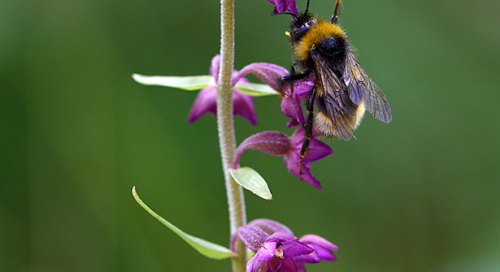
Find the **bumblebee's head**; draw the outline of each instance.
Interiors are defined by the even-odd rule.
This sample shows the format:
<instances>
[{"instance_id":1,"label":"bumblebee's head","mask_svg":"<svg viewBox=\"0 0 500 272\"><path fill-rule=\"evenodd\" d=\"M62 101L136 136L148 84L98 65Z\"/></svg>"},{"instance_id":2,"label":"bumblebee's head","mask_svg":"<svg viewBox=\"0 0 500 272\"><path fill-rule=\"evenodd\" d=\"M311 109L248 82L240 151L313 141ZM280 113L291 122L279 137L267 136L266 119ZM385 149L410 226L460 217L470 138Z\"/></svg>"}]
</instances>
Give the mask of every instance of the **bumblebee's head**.
<instances>
[{"instance_id":1,"label":"bumblebee's head","mask_svg":"<svg viewBox=\"0 0 500 272\"><path fill-rule=\"evenodd\" d=\"M292 43L298 42L311 28L315 23L316 25L317 19L313 18L306 10L306 12L294 18L291 23L289 29L289 33Z\"/></svg>"},{"instance_id":2,"label":"bumblebee's head","mask_svg":"<svg viewBox=\"0 0 500 272\"><path fill-rule=\"evenodd\" d=\"M291 39L292 43L296 43L313 27L318 23L318 19L314 17L308 12L309 6L309 0L307 2L306 10L298 16L291 14L293 17L292 21L289 27L289 35ZM340 0L337 0L335 6L334 15L332 16L331 23L336 24L338 20L338 15L340 3Z\"/></svg>"}]
</instances>

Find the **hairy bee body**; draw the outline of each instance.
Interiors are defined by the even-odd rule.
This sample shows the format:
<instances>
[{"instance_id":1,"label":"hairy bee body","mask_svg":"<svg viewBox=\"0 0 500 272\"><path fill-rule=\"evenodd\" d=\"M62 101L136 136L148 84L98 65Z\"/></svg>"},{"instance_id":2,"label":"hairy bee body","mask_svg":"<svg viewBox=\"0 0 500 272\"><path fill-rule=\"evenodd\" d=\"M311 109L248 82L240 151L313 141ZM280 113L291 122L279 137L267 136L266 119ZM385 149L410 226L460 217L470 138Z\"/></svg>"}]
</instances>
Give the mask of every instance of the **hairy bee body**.
<instances>
[{"instance_id":1,"label":"hairy bee body","mask_svg":"<svg viewBox=\"0 0 500 272\"><path fill-rule=\"evenodd\" d=\"M292 43L296 58L294 65L303 71L311 70L315 73L321 73L320 66L329 70L337 77L341 79L345 69L345 58L350 46L343 30L337 25L315 17L307 17L303 15L305 20L309 22L309 30L305 32L302 36L295 37L295 42L292 37ZM350 99L344 82L339 81L341 84L338 89L323 89L321 74L316 74L316 79L315 86L317 111L314 118L316 129L322 136L330 138L336 138L341 137L345 139L350 138L350 135L339 133L338 126L345 127L345 131L354 131L361 121L365 110L364 103L355 104ZM335 115L328 114L330 105L339 105L338 109L334 109ZM320 60L322 64L318 65L313 56Z\"/></svg>"},{"instance_id":2,"label":"hairy bee body","mask_svg":"<svg viewBox=\"0 0 500 272\"><path fill-rule=\"evenodd\" d=\"M305 78L311 74L315 76L314 85L310 92L307 104L308 119L304 127L306 139L302 147L301 157L305 157L314 128L321 136L349 140L353 137L353 131L358 127L366 109L378 119L387 123L393 119L390 107L384 95L376 84L371 79L352 53L352 48L344 32L337 22L340 0L337 0L331 22L310 15L307 8L305 12L293 18L289 29L289 33L295 57L289 76L281 78L280 82L293 84Z\"/></svg>"}]
</instances>

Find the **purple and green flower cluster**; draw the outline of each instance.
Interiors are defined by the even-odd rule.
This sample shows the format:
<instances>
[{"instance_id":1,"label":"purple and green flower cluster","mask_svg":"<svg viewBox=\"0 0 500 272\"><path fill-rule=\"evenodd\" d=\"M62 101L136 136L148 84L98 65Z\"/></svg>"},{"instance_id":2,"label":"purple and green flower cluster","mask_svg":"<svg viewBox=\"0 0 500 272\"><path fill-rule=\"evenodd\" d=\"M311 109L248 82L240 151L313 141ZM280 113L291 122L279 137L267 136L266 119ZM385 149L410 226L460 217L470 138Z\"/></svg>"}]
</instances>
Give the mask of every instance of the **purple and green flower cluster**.
<instances>
[{"instance_id":1,"label":"purple and green flower cluster","mask_svg":"<svg viewBox=\"0 0 500 272\"><path fill-rule=\"evenodd\" d=\"M273 272L277 271L284 272L306 272L304 263L317 263L323 260L334 261L336 258L331 251L338 251L338 247L325 239L319 236L311 234L305 235L300 238L295 237L290 229L283 225L275 221L267 219L257 219L238 229L231 239L231 248L232 250L238 237L254 254L247 263L246 272L256 272L259 267L261 272Z\"/></svg>"},{"instance_id":2,"label":"purple and green flower cluster","mask_svg":"<svg viewBox=\"0 0 500 272\"><path fill-rule=\"evenodd\" d=\"M301 100L307 99L307 95L313 85L314 78L311 77L295 85L293 92L285 90L285 94L281 100L281 107L283 114L292 120L286 124L290 127L299 126L290 137L283 133L275 131L266 131L250 136L239 145L233 163L233 168L237 168L242 154L246 149L253 149L277 156L283 156L285 164L292 174L306 181L317 188L321 188L321 184L310 172L310 163L323 158L331 154L332 150L328 145L313 137L310 142L310 147L301 164L300 159L301 146L305 139L304 131L305 117L301 104ZM241 70L233 73L232 87L239 82L248 82L244 76L250 73L254 74L280 94L278 78L289 74L284 67L268 63L253 63L246 66ZM206 113L217 114L216 95L216 86L208 86L200 91L188 116L188 122L193 122ZM253 125L257 125L257 117L251 96L234 89L233 94L233 113L246 119ZM217 81L220 56L218 55L213 58L210 69L210 75Z\"/></svg>"}]
</instances>

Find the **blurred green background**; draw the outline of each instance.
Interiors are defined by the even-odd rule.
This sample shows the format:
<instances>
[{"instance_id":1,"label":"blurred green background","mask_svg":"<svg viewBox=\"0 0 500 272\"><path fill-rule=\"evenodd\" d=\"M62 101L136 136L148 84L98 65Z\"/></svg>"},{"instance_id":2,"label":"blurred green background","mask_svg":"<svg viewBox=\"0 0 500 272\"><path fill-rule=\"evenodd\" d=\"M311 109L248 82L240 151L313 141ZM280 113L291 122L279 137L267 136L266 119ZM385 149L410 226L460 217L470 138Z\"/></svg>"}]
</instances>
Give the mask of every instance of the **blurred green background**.
<instances>
[{"instance_id":1,"label":"blurred green background","mask_svg":"<svg viewBox=\"0 0 500 272\"><path fill-rule=\"evenodd\" d=\"M149 215L132 199L131 188L135 185L141 198L154 210L188 233L224 245L228 245L228 217L214 116L205 116L192 125L185 122L196 93L139 85L132 80L131 73L150 75L207 75L211 58L219 51L219 5L217 1L53 0L49 1L0 1L0 271L230 271L230 262L205 259ZM241 164L256 169L268 182L275 198L269 203L245 191L249 219L272 218L286 224L299 236L310 232L323 236L339 246L338 262L307 266L312 271L500 271L500 169L499 164L500 4L494 1L393 1L344 0L341 22L358 52L358 59L385 93L392 107L394 119L388 126L368 115L356 133L357 140L328 142L334 150L333 155L313 164L313 173L324 185L320 191L288 173L281 159L255 151L245 152ZM236 70L252 62L270 62L289 68L292 53L285 34L290 16L270 16L272 5L265 1L236 1ZM236 116L237 143L250 135L265 130L280 130L291 135L276 96L254 99L260 125L252 128L245 119ZM334 0L311 0L311 10L328 19L333 12ZM299 8L304 9L305 1L298 1Z\"/></svg>"}]
</instances>

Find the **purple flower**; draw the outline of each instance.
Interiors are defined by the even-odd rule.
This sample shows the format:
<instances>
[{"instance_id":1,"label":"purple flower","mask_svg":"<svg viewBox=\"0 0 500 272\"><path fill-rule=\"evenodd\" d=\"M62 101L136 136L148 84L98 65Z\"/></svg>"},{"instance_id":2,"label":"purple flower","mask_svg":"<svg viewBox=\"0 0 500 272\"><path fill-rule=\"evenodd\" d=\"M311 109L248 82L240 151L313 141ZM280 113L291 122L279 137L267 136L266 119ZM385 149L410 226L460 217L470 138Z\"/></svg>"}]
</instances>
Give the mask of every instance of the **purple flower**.
<instances>
[{"instance_id":1,"label":"purple flower","mask_svg":"<svg viewBox=\"0 0 500 272\"><path fill-rule=\"evenodd\" d=\"M329 155L334 151L326 144L314 138L318 135L314 130L314 125L313 128L313 133L306 156L302 159L302 166L300 159L300 154L302 146L305 140L304 127L306 120L301 104L301 100L307 100L312 87L314 86L314 76L310 76L305 79L295 83L293 86L293 94L291 90L291 86L285 86L285 93L281 105L282 111L284 115L292 119L287 125L290 127L299 125L299 127L290 138L290 148L284 157L285 163L291 173L308 182L317 188L321 188L321 183L310 173L310 162L321 159Z\"/></svg>"},{"instance_id":2,"label":"purple flower","mask_svg":"<svg viewBox=\"0 0 500 272\"><path fill-rule=\"evenodd\" d=\"M216 116L217 112L217 91L216 86L211 85L201 90L196 98L188 116L187 121L191 123L195 121L203 115L209 112ZM242 93L235 89L233 92L233 115L240 115L248 120L253 125L257 125L257 118L251 96ZM214 77L216 84L218 81L218 73L220 61L220 55L216 55L212 60L209 73ZM241 77L239 81L248 82L245 78Z\"/></svg>"},{"instance_id":3,"label":"purple flower","mask_svg":"<svg viewBox=\"0 0 500 272\"><path fill-rule=\"evenodd\" d=\"M296 238L287 227L275 221L267 219L257 219L244 226L240 227L233 236L231 240L231 247L233 251L237 237L256 254L247 262L246 272L255 272L259 267L261 272L306 272L304 263L316 263L322 260L335 260L335 256L330 251L332 250L337 251L338 247L320 236L314 235L306 235L299 239Z\"/></svg>"},{"instance_id":4,"label":"purple flower","mask_svg":"<svg viewBox=\"0 0 500 272\"><path fill-rule=\"evenodd\" d=\"M301 100L307 100L312 87L314 86L314 76L310 76L305 79L295 83L293 86L293 95L291 90L291 86L285 86L285 92L281 104L282 111L284 115L292 119L292 121L287 124L289 128L290 127L298 125L304 126L306 121L303 110L301 104Z\"/></svg>"},{"instance_id":5,"label":"purple flower","mask_svg":"<svg viewBox=\"0 0 500 272\"><path fill-rule=\"evenodd\" d=\"M311 169L310 162L319 160L333 153L331 147L313 137L310 141L308 152L302 161L302 166L300 160L300 154L303 143L305 139L304 131L303 127L299 127L290 138L290 148L284 156L284 160L287 167L292 174L309 183L319 189L321 188L320 182L311 174L310 169Z\"/></svg>"},{"instance_id":6,"label":"purple flower","mask_svg":"<svg viewBox=\"0 0 500 272\"><path fill-rule=\"evenodd\" d=\"M237 149L232 166L233 169L237 169L242 153L249 149L259 150L268 154L278 156L284 156L284 161L290 173L309 183L319 189L321 188L321 183L310 173L310 162L323 158L332 153L332 149L326 144L314 138L310 142L309 150L304 158L302 162L302 167L300 164L300 152L302 144L305 138L303 128L300 126L290 138L285 133L274 131L267 131L256 134L249 137L242 142Z\"/></svg>"},{"instance_id":7,"label":"purple flower","mask_svg":"<svg viewBox=\"0 0 500 272\"><path fill-rule=\"evenodd\" d=\"M233 78L230 86L233 87L239 82L249 82L243 77L249 73L253 73L258 76L261 80L269 85L274 89L278 91L277 78L285 75L289 72L284 68L273 64L265 63L253 63L246 66L240 71L235 71L233 74ZM215 115L217 114L217 103L216 105L217 95L216 86L210 86L201 90L198 95L189 114L187 121L190 122L194 122L204 114L209 112ZM233 95L233 115L240 115L248 120L253 125L257 125L257 118L251 96L245 94L234 88ZM214 77L216 85L218 81L218 74L220 62L220 55L216 55L212 60L209 72L210 75Z\"/></svg>"},{"instance_id":8,"label":"purple flower","mask_svg":"<svg viewBox=\"0 0 500 272\"><path fill-rule=\"evenodd\" d=\"M296 15L298 15L298 10L296 6L295 0L267 0L271 3L275 5L275 7L273 11L275 14L282 13L288 10L290 12Z\"/></svg>"}]
</instances>

